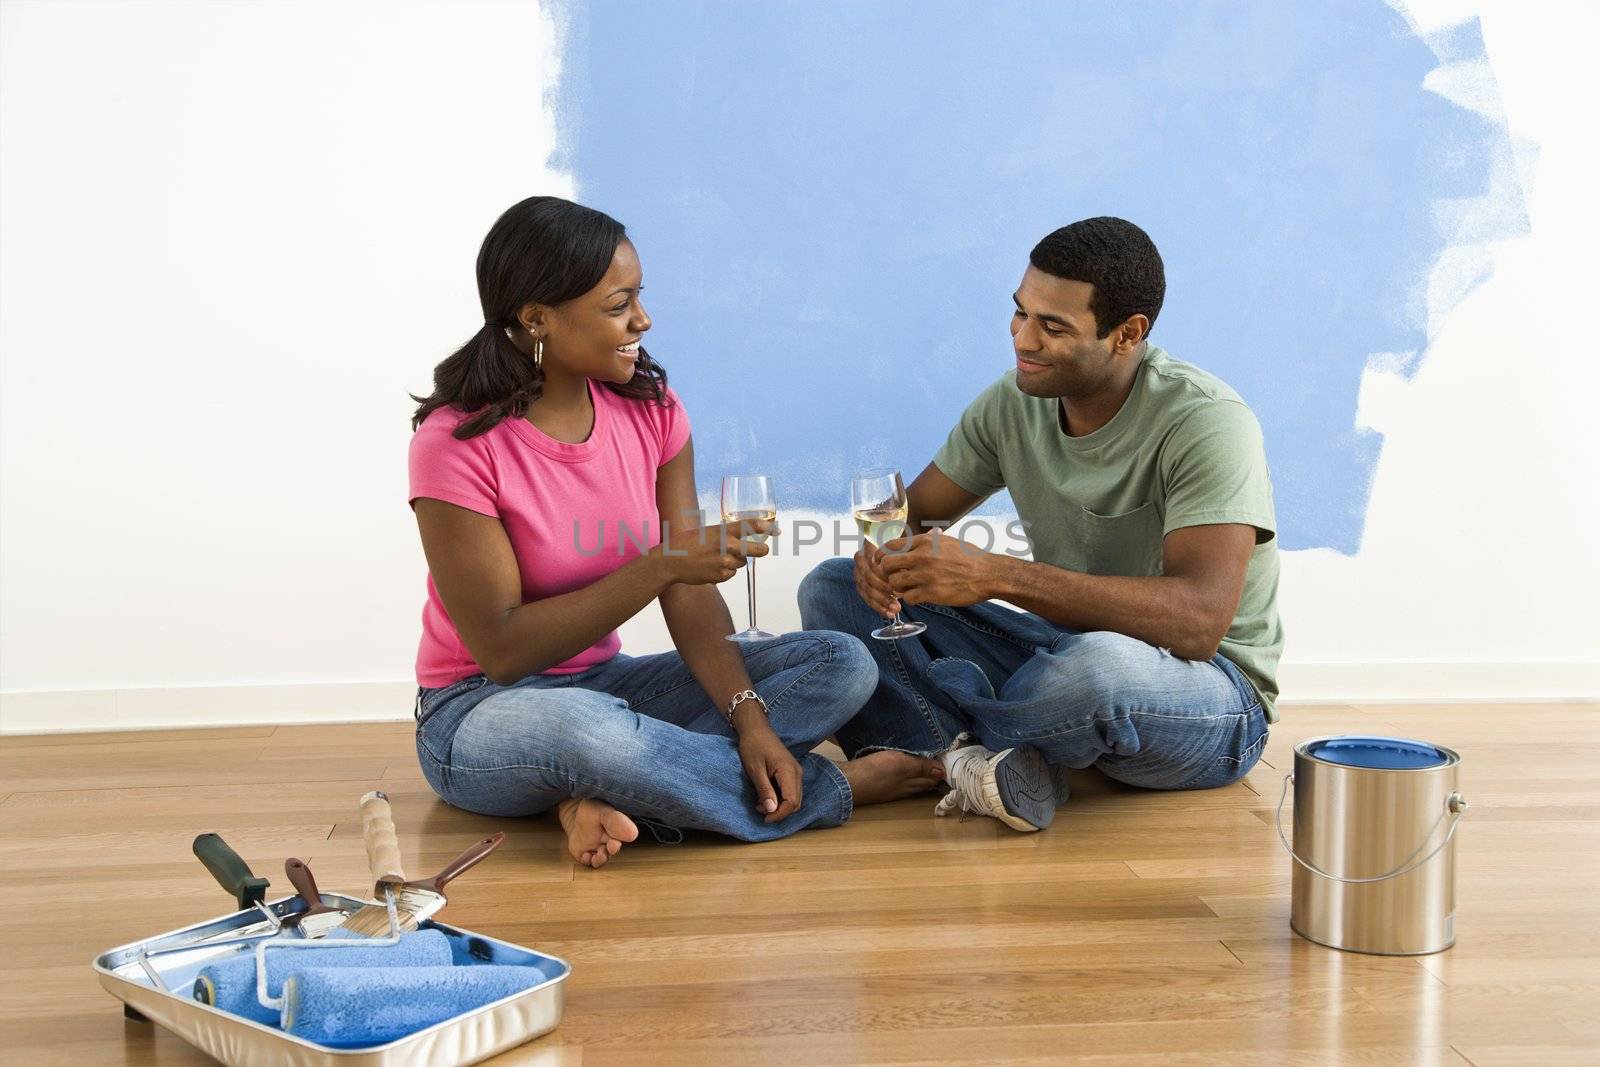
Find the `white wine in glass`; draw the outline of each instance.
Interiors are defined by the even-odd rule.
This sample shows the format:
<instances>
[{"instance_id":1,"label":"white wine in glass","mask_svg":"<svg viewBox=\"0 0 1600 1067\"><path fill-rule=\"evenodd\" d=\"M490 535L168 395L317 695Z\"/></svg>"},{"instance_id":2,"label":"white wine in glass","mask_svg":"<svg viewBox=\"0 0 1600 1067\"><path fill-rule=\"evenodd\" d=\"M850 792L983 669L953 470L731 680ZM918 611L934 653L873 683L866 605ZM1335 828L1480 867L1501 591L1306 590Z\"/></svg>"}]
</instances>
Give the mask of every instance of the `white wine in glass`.
<instances>
[{"instance_id":1,"label":"white wine in glass","mask_svg":"<svg viewBox=\"0 0 1600 1067\"><path fill-rule=\"evenodd\" d=\"M884 544L907 535L908 500L901 475L897 469L881 468L861 472L852 481L852 512L861 534L881 549ZM924 623L904 620L898 612L892 622L870 634L878 640L897 640L923 633L927 628Z\"/></svg>"},{"instance_id":2,"label":"white wine in glass","mask_svg":"<svg viewBox=\"0 0 1600 1067\"><path fill-rule=\"evenodd\" d=\"M777 510L770 480L767 476L724 476L722 483L721 510L724 527L739 529L742 540L765 544L769 533L742 530L743 525L757 521L772 522L776 520ZM754 574L755 558L746 558L749 629L728 636L728 641L749 642L770 639L777 636L758 628Z\"/></svg>"}]
</instances>

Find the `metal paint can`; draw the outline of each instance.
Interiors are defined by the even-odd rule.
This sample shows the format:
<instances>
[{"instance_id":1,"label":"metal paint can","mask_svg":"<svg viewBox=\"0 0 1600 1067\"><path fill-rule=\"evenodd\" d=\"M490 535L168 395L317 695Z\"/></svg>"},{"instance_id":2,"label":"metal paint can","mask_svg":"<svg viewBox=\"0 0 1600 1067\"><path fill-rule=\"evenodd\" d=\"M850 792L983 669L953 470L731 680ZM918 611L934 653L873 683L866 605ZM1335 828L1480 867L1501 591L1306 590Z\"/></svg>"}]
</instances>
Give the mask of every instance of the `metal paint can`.
<instances>
[{"instance_id":1,"label":"metal paint can","mask_svg":"<svg viewBox=\"0 0 1600 1067\"><path fill-rule=\"evenodd\" d=\"M1310 941L1337 949L1384 955L1421 955L1445 950L1455 943L1455 833L1468 803L1456 789L1460 757L1448 748L1410 739L1349 735L1312 739L1295 746L1293 771L1286 775L1277 810L1277 832L1293 860L1290 928ZM1293 845L1284 837L1282 810L1291 782L1294 790Z\"/></svg>"}]
</instances>

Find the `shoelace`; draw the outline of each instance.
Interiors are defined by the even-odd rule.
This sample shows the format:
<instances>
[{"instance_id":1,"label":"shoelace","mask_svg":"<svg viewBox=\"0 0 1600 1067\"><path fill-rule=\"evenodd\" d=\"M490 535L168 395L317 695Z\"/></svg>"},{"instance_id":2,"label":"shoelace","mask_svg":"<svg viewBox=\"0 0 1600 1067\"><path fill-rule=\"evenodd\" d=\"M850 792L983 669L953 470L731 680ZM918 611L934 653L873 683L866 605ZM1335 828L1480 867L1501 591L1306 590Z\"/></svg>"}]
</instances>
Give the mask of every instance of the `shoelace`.
<instances>
[{"instance_id":1,"label":"shoelace","mask_svg":"<svg viewBox=\"0 0 1600 1067\"><path fill-rule=\"evenodd\" d=\"M945 815L959 807L962 813L960 821L965 821L967 813L990 814L976 798L982 796L982 781L987 762L982 750L974 746L970 753L958 756L955 760L950 782L951 790L937 803L935 815Z\"/></svg>"}]
</instances>

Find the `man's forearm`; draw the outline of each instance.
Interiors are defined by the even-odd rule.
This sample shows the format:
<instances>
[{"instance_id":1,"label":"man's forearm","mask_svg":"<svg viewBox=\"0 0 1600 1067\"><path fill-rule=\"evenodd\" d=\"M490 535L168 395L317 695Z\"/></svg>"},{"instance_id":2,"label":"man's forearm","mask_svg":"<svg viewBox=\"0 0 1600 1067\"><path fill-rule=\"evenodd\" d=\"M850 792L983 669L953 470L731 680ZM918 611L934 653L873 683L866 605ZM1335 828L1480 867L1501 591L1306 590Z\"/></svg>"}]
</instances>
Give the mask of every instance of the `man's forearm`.
<instances>
[{"instance_id":1,"label":"man's forearm","mask_svg":"<svg viewBox=\"0 0 1600 1067\"><path fill-rule=\"evenodd\" d=\"M1152 577L1094 576L1004 555L995 555L988 590L990 598L1005 600L1066 628L1082 631L1113 631L1168 650L1185 659L1207 660L1215 655L1220 637L1209 617L1208 603L1199 588L1184 578L1158 576Z\"/></svg>"}]
</instances>

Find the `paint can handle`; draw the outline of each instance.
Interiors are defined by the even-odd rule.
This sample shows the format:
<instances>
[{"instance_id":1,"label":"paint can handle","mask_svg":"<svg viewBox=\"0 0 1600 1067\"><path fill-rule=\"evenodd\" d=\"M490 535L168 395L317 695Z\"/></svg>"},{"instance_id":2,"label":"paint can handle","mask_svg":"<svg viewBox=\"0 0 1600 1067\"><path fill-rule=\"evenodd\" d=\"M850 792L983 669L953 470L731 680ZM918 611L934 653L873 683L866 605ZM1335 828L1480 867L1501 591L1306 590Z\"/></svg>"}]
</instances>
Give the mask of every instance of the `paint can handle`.
<instances>
[{"instance_id":1,"label":"paint can handle","mask_svg":"<svg viewBox=\"0 0 1600 1067\"><path fill-rule=\"evenodd\" d=\"M1275 815L1275 829L1285 850L1295 862L1310 872L1333 881L1348 884L1360 884L1380 882L1401 876L1426 864L1450 843L1468 806L1467 800L1459 792L1452 792L1446 797L1443 809L1419 845L1400 865L1385 873L1371 877L1357 878L1342 877L1326 871L1299 856L1285 834L1282 823L1282 813L1294 775L1292 771L1285 775ZM1433 838L1440 826L1448 817L1450 821L1448 830L1438 845L1421 858L1417 859Z\"/></svg>"}]
</instances>

